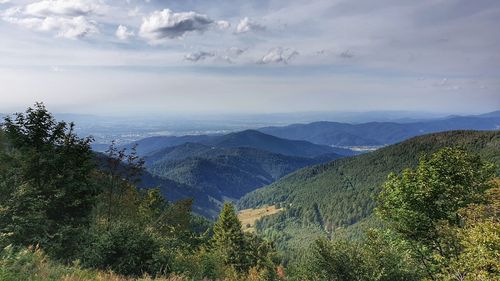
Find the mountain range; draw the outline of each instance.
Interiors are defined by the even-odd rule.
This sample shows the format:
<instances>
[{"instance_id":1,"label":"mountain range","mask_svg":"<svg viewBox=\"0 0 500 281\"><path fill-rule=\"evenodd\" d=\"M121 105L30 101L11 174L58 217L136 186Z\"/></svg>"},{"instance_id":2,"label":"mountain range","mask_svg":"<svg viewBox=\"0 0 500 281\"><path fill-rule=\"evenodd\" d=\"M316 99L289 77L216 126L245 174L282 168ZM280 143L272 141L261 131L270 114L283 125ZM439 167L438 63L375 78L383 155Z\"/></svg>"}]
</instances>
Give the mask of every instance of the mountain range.
<instances>
[{"instance_id":1,"label":"mountain range","mask_svg":"<svg viewBox=\"0 0 500 281\"><path fill-rule=\"evenodd\" d=\"M280 179L298 169L358 154L349 149L334 147L343 146L383 145L397 142L431 131L447 130L455 128L496 129L500 123L500 111L477 116L451 116L441 119L403 124L388 122L374 122L362 124L349 124L330 122L319 122L278 127L269 127L256 130L249 130L221 135L162 136L145 138L136 142L138 155L145 159L146 172L141 187L160 187L164 195L170 200L193 198L196 212L210 218L214 218L224 200L236 201L242 197L239 204L241 208L286 201L283 196L297 198L301 197L291 192L275 191L273 182L279 180L276 184L285 183L288 189L294 185ZM360 211L355 212L349 211L350 216L322 217L324 229L331 230L336 227L352 223L366 216L372 209L371 201L366 201L363 206L350 206ZM354 165L369 171L386 168L376 163ZM348 177L341 177L344 183L354 182L359 183L359 179L352 180ZM364 157L379 159L381 151ZM337 207L344 208L347 201L339 201ZM271 192L263 200L257 199L267 192ZM365 176L371 181L378 173ZM131 148L134 144L130 143L120 148ZM255 192L249 193L266 185L271 185ZM349 160L345 159L332 163L342 163ZM317 194L321 196L329 193L325 191ZM348 191L349 196L360 196ZM300 186L310 186L302 181Z\"/></svg>"},{"instance_id":2,"label":"mountain range","mask_svg":"<svg viewBox=\"0 0 500 281\"><path fill-rule=\"evenodd\" d=\"M230 148L247 147L290 156L305 157L315 157L326 154L335 153L340 155L349 156L356 153L348 149L337 148L324 145L313 144L307 141L287 139L266 134L256 130L247 130L223 135L202 135L180 136L159 136L146 138L122 147L126 148L130 148L137 143L137 151L140 156L147 156L163 149L187 143L197 143L215 147Z\"/></svg>"},{"instance_id":3,"label":"mountain range","mask_svg":"<svg viewBox=\"0 0 500 281\"><path fill-rule=\"evenodd\" d=\"M147 138L138 142L137 151L145 160L146 171L140 187L159 187L166 198L173 201L185 198L193 198L195 211L209 218L215 218L223 202L228 200L233 201L258 188L267 185L296 170L304 167L337 159L354 153L349 150L314 144L304 141L286 140L251 130L219 136L196 136ZM123 148L131 148L130 144ZM342 156L334 152L342 152Z\"/></svg>"},{"instance_id":4,"label":"mountain range","mask_svg":"<svg viewBox=\"0 0 500 281\"><path fill-rule=\"evenodd\" d=\"M305 140L317 144L336 146L379 146L397 143L415 136L437 132L453 130L496 130L500 129L500 110L486 114L473 116L450 116L445 118L409 123L381 122L374 122L358 124L353 124L333 122L315 122L307 124L297 124L281 127L265 127L258 130L261 132L283 138L297 140Z\"/></svg>"}]
</instances>

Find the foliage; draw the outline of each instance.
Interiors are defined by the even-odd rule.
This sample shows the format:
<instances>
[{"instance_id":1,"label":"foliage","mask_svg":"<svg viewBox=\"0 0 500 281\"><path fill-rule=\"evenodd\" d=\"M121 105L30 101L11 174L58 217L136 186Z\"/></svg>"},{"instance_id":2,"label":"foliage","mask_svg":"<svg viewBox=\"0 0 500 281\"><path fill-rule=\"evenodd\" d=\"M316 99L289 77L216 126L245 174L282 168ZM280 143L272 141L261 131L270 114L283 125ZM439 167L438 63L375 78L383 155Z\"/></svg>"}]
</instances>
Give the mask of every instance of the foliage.
<instances>
[{"instance_id":1,"label":"foliage","mask_svg":"<svg viewBox=\"0 0 500 281\"><path fill-rule=\"evenodd\" d=\"M25 113L14 114L16 118L6 117L2 127L5 133L3 149L0 153L0 160L4 163L0 168L0 191L2 195L0 202L0 233L5 243L28 246L39 244L57 258L66 259L75 254L82 230L89 222L89 218L98 190L89 180L94 167L90 146L91 138L80 139L74 132L74 125L56 121L43 105L38 103L32 108L28 108Z\"/></svg>"},{"instance_id":2,"label":"foliage","mask_svg":"<svg viewBox=\"0 0 500 281\"><path fill-rule=\"evenodd\" d=\"M334 239L332 242L325 239L319 239L312 245L309 260L306 269L302 274L308 280L381 280L393 281L400 280L420 280L420 274L410 255L407 245L398 241L391 232L385 231L371 231L364 240L355 242L351 240L339 239Z\"/></svg>"},{"instance_id":3,"label":"foliage","mask_svg":"<svg viewBox=\"0 0 500 281\"><path fill-rule=\"evenodd\" d=\"M473 203L479 203L485 190L491 187L490 181L493 177L493 166L482 162L478 156L469 154L459 149L444 148L436 153L429 159L422 158L418 166L415 170L406 169L400 177L395 174L390 174L379 196L379 203L378 211L384 218L392 223L392 227L408 239L419 241L429 248L437 249L440 243L437 239L438 224L444 221L455 226L461 223L460 218L457 214L457 210Z\"/></svg>"},{"instance_id":4,"label":"foliage","mask_svg":"<svg viewBox=\"0 0 500 281\"><path fill-rule=\"evenodd\" d=\"M493 276L498 273L498 261L492 261L499 252L495 244L498 240L498 212L484 210L489 209L494 210L494 205L487 207L481 207L488 199L484 192L493 187L494 168L491 164L485 163L477 156L460 149L444 148L428 158L422 158L416 170L405 169L401 177L391 173L379 197L378 212L382 218L388 221L390 227L412 246L413 252L430 279L450 279L454 276L464 278ZM468 258L475 258L472 262Z\"/></svg>"},{"instance_id":5,"label":"foliage","mask_svg":"<svg viewBox=\"0 0 500 281\"><path fill-rule=\"evenodd\" d=\"M496 187L491 189L486 192L486 202L483 204L472 204L458 211L463 221L463 226L454 229L461 248L460 253L456 256L452 257L444 266L438 276L444 280L496 280L500 274L500 264L499 260L500 252L500 182L498 179L495 183Z\"/></svg>"},{"instance_id":6,"label":"foliage","mask_svg":"<svg viewBox=\"0 0 500 281\"><path fill-rule=\"evenodd\" d=\"M246 265L244 253L245 247L245 237L233 206L229 203L225 203L221 211L219 218L214 226L214 231L213 242L214 246L221 254L224 260L224 262L233 266L238 270L242 270L246 269Z\"/></svg>"},{"instance_id":7,"label":"foliage","mask_svg":"<svg viewBox=\"0 0 500 281\"><path fill-rule=\"evenodd\" d=\"M110 269L119 274L128 275L139 276L145 273L151 273L155 274L168 273L170 262L170 254L161 247L161 239L154 234L133 224L123 222L119 222L108 229L101 229L91 232L90 245L86 246L82 256L83 265L88 267L106 270Z\"/></svg>"},{"instance_id":8,"label":"foliage","mask_svg":"<svg viewBox=\"0 0 500 281\"><path fill-rule=\"evenodd\" d=\"M159 189L149 188L138 189L136 185L144 168L144 162L132 148L130 152L112 145L105 155L92 153L89 146L91 139L80 139L73 133L73 125L55 121L42 104L36 104L34 109L29 108L25 114L17 114L15 120L7 118L0 131L0 242L2 251L0 255L0 280L126 280L128 276L135 278L145 275L160 276L173 280L202 279L206 278L222 280L276 280L276 263L271 259L273 250L270 244L256 237L244 235L232 207L220 216L224 228L216 227L212 232L210 223L191 213L192 199L168 202ZM47 250L48 255L44 254L41 249ZM210 237L213 232L216 238Z\"/></svg>"},{"instance_id":9,"label":"foliage","mask_svg":"<svg viewBox=\"0 0 500 281\"><path fill-rule=\"evenodd\" d=\"M218 219L214 226L214 232L212 244L215 251L219 253L224 263L232 267L238 272L246 272L253 268L265 272L267 280L273 280L277 279L275 270L276 266L273 257L274 250L270 244L250 233L244 234L241 228L241 224L237 216L233 205L229 203L225 203Z\"/></svg>"},{"instance_id":10,"label":"foliage","mask_svg":"<svg viewBox=\"0 0 500 281\"><path fill-rule=\"evenodd\" d=\"M482 158L498 165L495 173L499 174L500 160L500 132L453 131L417 137L401 143L380 149L374 152L353 157L340 159L330 163L310 167L297 171L270 185L250 193L238 201L238 209L255 208L269 204L279 203L286 210L276 215L264 218L256 225L257 233L275 242L277 248L286 260L293 261L299 259L307 249L311 242L320 237L330 237L339 229L347 229L371 215L376 205L376 197L390 172L395 172L399 173L406 168L412 168L417 166L419 158L424 154L431 154L445 147L461 147L477 154Z\"/></svg>"}]
</instances>

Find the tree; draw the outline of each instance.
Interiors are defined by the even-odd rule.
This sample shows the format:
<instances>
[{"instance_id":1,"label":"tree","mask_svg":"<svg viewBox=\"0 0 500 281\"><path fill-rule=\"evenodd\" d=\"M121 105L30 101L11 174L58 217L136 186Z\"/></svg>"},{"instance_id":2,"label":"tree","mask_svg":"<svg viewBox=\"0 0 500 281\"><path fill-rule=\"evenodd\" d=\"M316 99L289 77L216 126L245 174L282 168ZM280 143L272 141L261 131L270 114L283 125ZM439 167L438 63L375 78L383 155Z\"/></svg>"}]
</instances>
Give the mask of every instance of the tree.
<instances>
[{"instance_id":1,"label":"tree","mask_svg":"<svg viewBox=\"0 0 500 281\"><path fill-rule=\"evenodd\" d=\"M496 187L489 190L485 194L486 202L483 204L472 204L460 210L459 213L463 221L462 227L455 227L454 232L459 240L461 250L459 255L451 259L444 267L442 271L439 275L440 279L447 280L464 280L468 281L479 280L496 280L500 274L500 262L498 258L500 255L500 179L495 182Z\"/></svg>"},{"instance_id":2,"label":"tree","mask_svg":"<svg viewBox=\"0 0 500 281\"><path fill-rule=\"evenodd\" d=\"M414 251L431 279L435 279L438 271L451 260L460 255L462 248L456 234L456 228L462 227L463 221L459 214L459 210L471 204L477 204L484 201L484 191L492 187L492 179L494 175L494 166L483 162L478 156L470 154L461 149L445 148L432 155L429 159L423 157L415 170L406 169L401 176L391 174L384 186L379 198L378 214L389 223L389 226L402 236L402 238L412 243Z\"/></svg>"},{"instance_id":3,"label":"tree","mask_svg":"<svg viewBox=\"0 0 500 281\"><path fill-rule=\"evenodd\" d=\"M221 252L225 263L232 266L239 271L244 271L248 269L245 255L246 245L245 237L241 227L241 223L237 216L233 205L229 203L225 203L217 221L214 226L213 242L215 249Z\"/></svg>"},{"instance_id":4,"label":"tree","mask_svg":"<svg viewBox=\"0 0 500 281\"><path fill-rule=\"evenodd\" d=\"M81 231L89 222L89 215L93 207L98 190L89 180L91 174L94 169L93 155L90 148L91 138L79 138L74 131L74 125L63 122L57 122L42 103L36 103L34 108L28 108L25 113L16 113L13 118L7 116L2 127L8 148L1 154L6 168L0 167L0 175L3 185L7 184L10 192L2 195L0 210L1 236L7 237L7 242L19 245L41 244L50 254L63 259L72 255L76 249Z\"/></svg>"}]
</instances>

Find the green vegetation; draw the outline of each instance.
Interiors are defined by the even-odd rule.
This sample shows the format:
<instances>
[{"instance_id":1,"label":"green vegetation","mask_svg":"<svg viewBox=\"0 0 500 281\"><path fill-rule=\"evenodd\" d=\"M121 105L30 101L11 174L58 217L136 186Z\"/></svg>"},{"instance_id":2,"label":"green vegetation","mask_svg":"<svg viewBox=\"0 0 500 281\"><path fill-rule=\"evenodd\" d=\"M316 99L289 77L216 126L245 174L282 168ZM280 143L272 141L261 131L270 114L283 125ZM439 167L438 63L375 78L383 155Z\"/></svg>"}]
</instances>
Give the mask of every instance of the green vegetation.
<instances>
[{"instance_id":1,"label":"green vegetation","mask_svg":"<svg viewBox=\"0 0 500 281\"><path fill-rule=\"evenodd\" d=\"M0 134L0 280L249 280L308 280L315 281L338 280L382 281L403 280L497 280L500 275L500 205L499 154L500 132L451 132L421 137L365 155L304 169L245 198L239 205L246 206L277 202L284 211L263 218L256 223L257 235L244 232L233 205L225 203L216 222L212 223L191 213L192 199L168 202L159 189L138 189L136 185L145 164L132 147L131 152L111 146L105 155L96 155L90 151L90 139L81 139L72 132L73 125L55 121L42 104L4 121Z\"/></svg>"},{"instance_id":2,"label":"green vegetation","mask_svg":"<svg viewBox=\"0 0 500 281\"><path fill-rule=\"evenodd\" d=\"M143 168L143 162L133 150L130 154L111 145L105 156L93 154L90 149L90 139L81 139L72 132L73 125L55 121L41 103L23 113L16 114L14 119L7 118L0 131L0 232L0 280L125 280L146 275L179 280L223 279L228 280L270 280L277 279L275 272L276 266L272 258L273 250L270 244L252 235L244 235L232 207L227 205L213 231L209 222L191 213L192 200L184 200L173 203L167 202L158 189L137 189L135 185ZM233 238L221 232L220 225L230 221L231 233L240 233L238 243L232 244ZM230 252L224 245L237 245Z\"/></svg>"},{"instance_id":3,"label":"green vegetation","mask_svg":"<svg viewBox=\"0 0 500 281\"><path fill-rule=\"evenodd\" d=\"M380 195L377 211L383 219L387 221L389 228L393 230L412 246L412 251L417 258L429 279L451 280L456 276L462 276L462 280L492 280L500 275L500 262L494 259L500 252L498 235L500 214L493 204L498 205L498 189L494 189L494 168L492 164L484 163L478 156L469 154L462 150L446 148L439 151L428 159L422 159L415 170L406 169L400 176L391 173ZM480 258L477 260L466 260L465 256ZM471 221L477 215L479 220ZM489 189L489 195L484 193ZM480 228L483 233L477 233Z\"/></svg>"},{"instance_id":4,"label":"green vegetation","mask_svg":"<svg viewBox=\"0 0 500 281\"><path fill-rule=\"evenodd\" d=\"M390 175L378 197L379 205L376 212L380 219L384 220L386 227L367 230L362 238L355 240L350 240L337 236L330 241L321 238L315 241L308 252L308 262L303 263L296 271L295 277L299 280L469 280L497 280L500 275L500 263L498 259L500 252L500 241L499 182L494 180L494 170L492 164L482 161L478 156L459 149L443 148L428 158L422 158L416 169L406 169L401 176L394 174Z\"/></svg>"},{"instance_id":5,"label":"green vegetation","mask_svg":"<svg viewBox=\"0 0 500 281\"><path fill-rule=\"evenodd\" d=\"M382 185L390 172L399 172L408 167L415 167L420 157L435 152L444 147L462 147L497 165L496 174L500 163L500 132L454 131L428 135L419 137L366 154L337 160L330 163L315 166L302 169L270 185L250 193L242 198L238 203L238 209L255 208L278 203L287 209L276 216L265 217L256 224L257 233L275 242L278 250L284 251L285 261L299 259L309 244L318 237L330 237L339 232L345 232L343 228L350 228L360 222L370 225L371 215L376 205L375 197L380 191Z\"/></svg>"},{"instance_id":6,"label":"green vegetation","mask_svg":"<svg viewBox=\"0 0 500 281\"><path fill-rule=\"evenodd\" d=\"M164 150L146 158L146 166L149 172L161 179L170 180L187 187L183 190L185 198L189 196L188 191L193 190L199 191L194 198L196 207L200 208L200 214L210 218L216 219L224 200L236 200L251 191L271 183L296 170L319 162L314 159L281 155L251 148L223 148L211 147L200 144L186 144Z\"/></svg>"}]
</instances>

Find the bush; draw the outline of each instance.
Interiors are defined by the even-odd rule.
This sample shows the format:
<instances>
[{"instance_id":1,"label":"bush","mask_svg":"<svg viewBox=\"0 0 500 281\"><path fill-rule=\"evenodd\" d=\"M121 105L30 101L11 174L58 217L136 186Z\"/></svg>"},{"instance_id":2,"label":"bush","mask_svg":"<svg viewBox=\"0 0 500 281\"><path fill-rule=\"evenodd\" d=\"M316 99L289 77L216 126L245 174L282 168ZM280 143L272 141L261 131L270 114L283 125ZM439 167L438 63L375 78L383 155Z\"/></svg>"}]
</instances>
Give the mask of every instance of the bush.
<instances>
[{"instance_id":1,"label":"bush","mask_svg":"<svg viewBox=\"0 0 500 281\"><path fill-rule=\"evenodd\" d=\"M167 249L163 247L161 239L154 234L129 223L118 222L107 229L96 229L91 234L89 244L83 254L82 260L84 265L89 267L113 271L120 274L138 276L145 274L157 275L162 273L166 273L170 271L170 257Z\"/></svg>"},{"instance_id":2,"label":"bush","mask_svg":"<svg viewBox=\"0 0 500 281\"><path fill-rule=\"evenodd\" d=\"M34 281L59 280L90 280L95 278L95 273L90 271L84 270L75 265L66 267L52 262L48 258L38 247L33 247L17 250L12 246L6 246L0 253L0 280L5 281L9 281L30 280Z\"/></svg>"}]
</instances>

